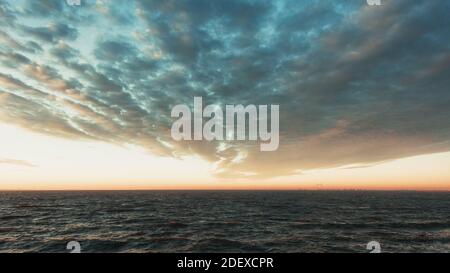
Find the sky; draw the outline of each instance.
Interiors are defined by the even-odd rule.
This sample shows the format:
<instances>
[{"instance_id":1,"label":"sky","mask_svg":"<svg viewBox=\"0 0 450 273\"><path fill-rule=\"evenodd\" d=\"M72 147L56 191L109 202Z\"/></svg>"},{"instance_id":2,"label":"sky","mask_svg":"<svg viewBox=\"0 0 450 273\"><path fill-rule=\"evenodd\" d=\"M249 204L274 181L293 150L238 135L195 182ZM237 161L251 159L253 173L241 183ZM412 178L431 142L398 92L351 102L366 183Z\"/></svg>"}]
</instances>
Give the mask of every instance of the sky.
<instances>
[{"instance_id":1,"label":"sky","mask_svg":"<svg viewBox=\"0 0 450 273\"><path fill-rule=\"evenodd\" d=\"M68 6L64 0L0 0L0 190L79 189L407 189L450 190L450 32L449 1L382 0L382 6L370 6L363 0L338 1L298 0L257 1L253 0L183 0L151 1L81 0L81 6ZM177 104L192 105L194 97L202 97L205 105L280 105L280 142L278 151L261 152L259 143L248 141L174 141L170 133L172 123L171 110Z\"/></svg>"}]
</instances>

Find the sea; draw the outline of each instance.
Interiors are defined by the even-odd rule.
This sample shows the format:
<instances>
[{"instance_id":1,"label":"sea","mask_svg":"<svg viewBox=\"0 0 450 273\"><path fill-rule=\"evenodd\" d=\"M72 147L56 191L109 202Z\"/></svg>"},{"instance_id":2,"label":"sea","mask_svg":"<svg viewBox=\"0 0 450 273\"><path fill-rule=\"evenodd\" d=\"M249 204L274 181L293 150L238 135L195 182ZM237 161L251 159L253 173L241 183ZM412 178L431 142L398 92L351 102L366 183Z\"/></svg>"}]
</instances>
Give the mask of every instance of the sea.
<instances>
[{"instance_id":1,"label":"sea","mask_svg":"<svg viewBox=\"0 0 450 273\"><path fill-rule=\"evenodd\" d=\"M67 248L68 243L74 241L80 246L80 251L86 253L120 253L124 252L143 253L294 253L350 252L362 253L371 251L367 248L369 242L377 242L381 252L450 252L450 192L380 191L103 191L67 192L50 191L46 192L0 192L0 252L16 252L63 253L72 251Z\"/></svg>"}]
</instances>

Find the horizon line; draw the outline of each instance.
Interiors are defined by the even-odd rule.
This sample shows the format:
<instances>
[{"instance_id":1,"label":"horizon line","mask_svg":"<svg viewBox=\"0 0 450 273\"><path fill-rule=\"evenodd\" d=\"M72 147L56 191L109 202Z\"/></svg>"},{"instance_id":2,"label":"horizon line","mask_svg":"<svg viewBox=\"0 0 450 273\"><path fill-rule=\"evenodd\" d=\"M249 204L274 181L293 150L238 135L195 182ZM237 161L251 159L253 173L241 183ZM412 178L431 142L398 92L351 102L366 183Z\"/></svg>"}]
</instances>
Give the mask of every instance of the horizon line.
<instances>
[{"instance_id":1,"label":"horizon line","mask_svg":"<svg viewBox=\"0 0 450 273\"><path fill-rule=\"evenodd\" d=\"M450 192L450 189L362 189L364 188L356 189L339 189L333 188L325 189L281 189L222 189L190 189L186 188L182 189L172 189L168 188L166 189L0 189L0 193L3 192L131 192L160 191L170 191L174 192L179 191L215 192L224 191L238 191L247 192L280 191L286 192L293 191L313 191L317 192L334 191L357 191L364 192L362 191L371 192Z\"/></svg>"}]
</instances>

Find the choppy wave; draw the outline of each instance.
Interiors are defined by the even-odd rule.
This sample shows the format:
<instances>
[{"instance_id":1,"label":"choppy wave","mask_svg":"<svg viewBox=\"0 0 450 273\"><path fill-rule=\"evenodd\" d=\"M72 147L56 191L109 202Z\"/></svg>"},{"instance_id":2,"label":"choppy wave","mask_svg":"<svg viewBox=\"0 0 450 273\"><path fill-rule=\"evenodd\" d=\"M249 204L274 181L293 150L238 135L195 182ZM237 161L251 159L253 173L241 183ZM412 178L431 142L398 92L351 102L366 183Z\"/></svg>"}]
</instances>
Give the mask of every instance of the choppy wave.
<instances>
[{"instance_id":1,"label":"choppy wave","mask_svg":"<svg viewBox=\"0 0 450 273\"><path fill-rule=\"evenodd\" d=\"M137 192L0 192L0 252L67 252L66 243L74 240L81 243L83 252L366 252L366 243L373 240L380 242L384 252L450 252L450 193L417 192L311 191L269 192L184 192L145 191Z\"/></svg>"}]
</instances>

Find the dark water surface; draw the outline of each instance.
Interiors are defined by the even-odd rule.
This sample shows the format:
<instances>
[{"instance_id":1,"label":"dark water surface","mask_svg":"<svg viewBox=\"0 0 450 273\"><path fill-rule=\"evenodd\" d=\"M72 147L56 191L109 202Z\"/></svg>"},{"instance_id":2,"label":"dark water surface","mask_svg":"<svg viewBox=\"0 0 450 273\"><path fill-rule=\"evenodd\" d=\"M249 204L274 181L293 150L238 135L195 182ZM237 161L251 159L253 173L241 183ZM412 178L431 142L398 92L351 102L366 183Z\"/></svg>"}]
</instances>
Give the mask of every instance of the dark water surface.
<instances>
[{"instance_id":1,"label":"dark water surface","mask_svg":"<svg viewBox=\"0 0 450 273\"><path fill-rule=\"evenodd\" d=\"M450 252L450 193L426 192L377 192L355 191L300 191L276 192L240 191L236 192L218 191L214 192L188 191L138 191L134 192L0 192L0 252L67 252L66 243L73 240L81 242L82 252L367 252L366 246L369 241L375 240L381 243L383 252Z\"/></svg>"}]
</instances>

